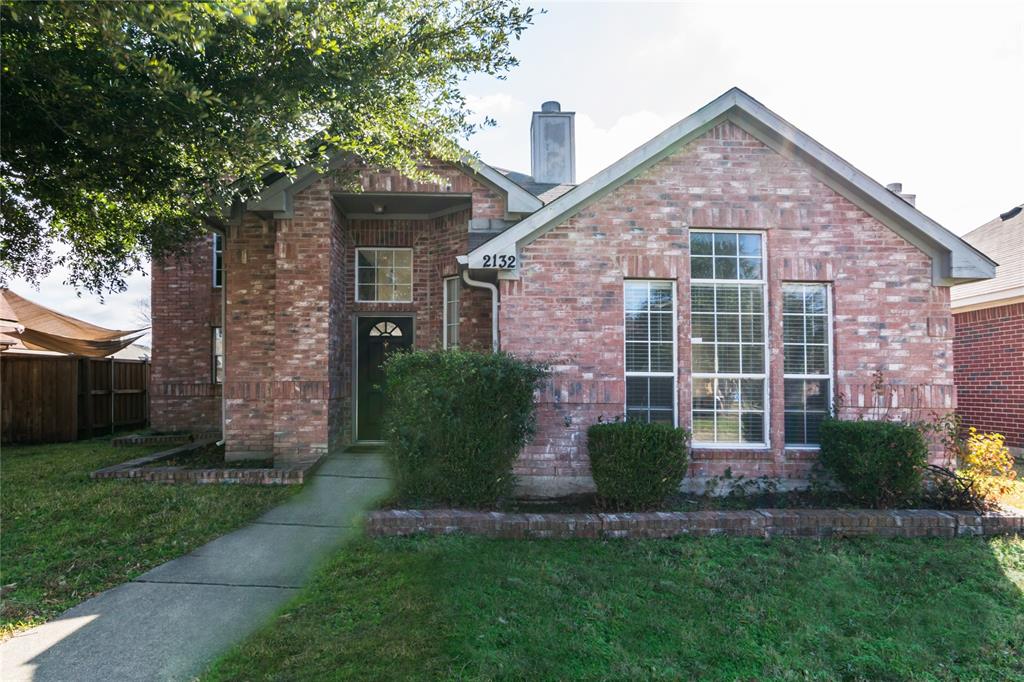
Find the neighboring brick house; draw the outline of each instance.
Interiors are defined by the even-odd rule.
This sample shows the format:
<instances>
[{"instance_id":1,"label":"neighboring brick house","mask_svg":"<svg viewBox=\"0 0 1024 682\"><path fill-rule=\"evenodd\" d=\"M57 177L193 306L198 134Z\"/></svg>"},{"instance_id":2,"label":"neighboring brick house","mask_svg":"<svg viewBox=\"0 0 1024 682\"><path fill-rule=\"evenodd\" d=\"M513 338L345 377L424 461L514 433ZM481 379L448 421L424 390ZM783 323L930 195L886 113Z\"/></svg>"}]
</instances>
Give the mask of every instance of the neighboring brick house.
<instances>
[{"instance_id":1,"label":"neighboring brick house","mask_svg":"<svg viewBox=\"0 0 1024 682\"><path fill-rule=\"evenodd\" d=\"M954 349L954 377L958 395L958 410L967 426L973 426L982 431L1003 433L1006 443L1018 453L1024 453L1024 204L1010 210L964 236L964 240L993 258L999 264L993 279L955 286L951 291L951 303L955 324Z\"/></svg>"},{"instance_id":2,"label":"neighboring brick house","mask_svg":"<svg viewBox=\"0 0 1024 682\"><path fill-rule=\"evenodd\" d=\"M379 361L391 348L468 344L494 347L551 364L552 378L540 396L538 432L515 469L524 490L544 494L590 487L584 432L594 421L623 416L673 422L694 430L691 481L726 472L803 479L815 457L816 427L839 393L847 415L875 416L886 404L903 416L955 408L949 285L992 277L993 262L736 88L576 187L573 115L550 102L533 114L531 177L475 163L434 168L441 181L417 184L388 172L360 171L361 192L311 170L277 182L233 215L222 236L224 290L211 288L213 242L197 245L193 261L154 265L154 424L158 429L211 427L216 420L212 359L222 292L226 314L223 397L228 457L271 455L281 463L315 459L334 446L380 438ZM879 370L885 385L879 395L873 388Z\"/></svg>"}]
</instances>

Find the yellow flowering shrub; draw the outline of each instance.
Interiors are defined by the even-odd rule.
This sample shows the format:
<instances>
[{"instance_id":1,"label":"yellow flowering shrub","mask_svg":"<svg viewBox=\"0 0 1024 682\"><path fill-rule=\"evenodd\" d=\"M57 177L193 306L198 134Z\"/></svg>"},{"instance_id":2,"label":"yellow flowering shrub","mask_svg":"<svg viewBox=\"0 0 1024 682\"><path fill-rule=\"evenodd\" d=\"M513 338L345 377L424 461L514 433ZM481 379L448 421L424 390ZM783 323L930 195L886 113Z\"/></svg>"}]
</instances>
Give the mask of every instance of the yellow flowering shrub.
<instances>
[{"instance_id":1,"label":"yellow flowering shrub","mask_svg":"<svg viewBox=\"0 0 1024 682\"><path fill-rule=\"evenodd\" d=\"M1014 469L1014 459L1005 444L1005 436L997 433L979 433L975 427L970 427L968 437L962 452L961 473L971 478L979 491L986 496L996 496L1005 494L1012 488L1016 473Z\"/></svg>"}]
</instances>

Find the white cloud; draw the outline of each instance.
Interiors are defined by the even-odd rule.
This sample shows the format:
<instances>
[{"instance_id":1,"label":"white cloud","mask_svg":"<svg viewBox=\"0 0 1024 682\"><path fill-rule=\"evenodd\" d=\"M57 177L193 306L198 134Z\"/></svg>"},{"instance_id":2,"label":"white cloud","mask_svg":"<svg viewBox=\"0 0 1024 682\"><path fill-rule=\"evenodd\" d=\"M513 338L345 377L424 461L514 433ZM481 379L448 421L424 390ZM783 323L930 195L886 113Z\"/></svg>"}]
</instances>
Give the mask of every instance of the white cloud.
<instances>
[{"instance_id":1,"label":"white cloud","mask_svg":"<svg viewBox=\"0 0 1024 682\"><path fill-rule=\"evenodd\" d=\"M613 163L664 130L675 122L667 117L649 110L642 110L619 117L609 127L601 127L588 114L578 113L576 119L577 182L581 182Z\"/></svg>"}]
</instances>

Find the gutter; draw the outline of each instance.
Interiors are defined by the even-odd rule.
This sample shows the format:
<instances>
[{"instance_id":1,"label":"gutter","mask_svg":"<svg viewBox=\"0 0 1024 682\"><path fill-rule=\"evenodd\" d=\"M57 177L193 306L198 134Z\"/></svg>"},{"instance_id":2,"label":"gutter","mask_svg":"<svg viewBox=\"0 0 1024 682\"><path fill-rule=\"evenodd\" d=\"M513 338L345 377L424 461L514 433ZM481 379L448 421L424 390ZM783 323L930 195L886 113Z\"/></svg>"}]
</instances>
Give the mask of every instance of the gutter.
<instances>
[{"instance_id":1,"label":"gutter","mask_svg":"<svg viewBox=\"0 0 1024 682\"><path fill-rule=\"evenodd\" d=\"M492 307L491 313L492 319L492 352L498 353L500 346L498 333L499 327L498 323L499 301L498 287L494 284L485 281L475 280L470 277L468 268L462 271L463 281L468 285L473 287L489 289L491 293Z\"/></svg>"}]
</instances>

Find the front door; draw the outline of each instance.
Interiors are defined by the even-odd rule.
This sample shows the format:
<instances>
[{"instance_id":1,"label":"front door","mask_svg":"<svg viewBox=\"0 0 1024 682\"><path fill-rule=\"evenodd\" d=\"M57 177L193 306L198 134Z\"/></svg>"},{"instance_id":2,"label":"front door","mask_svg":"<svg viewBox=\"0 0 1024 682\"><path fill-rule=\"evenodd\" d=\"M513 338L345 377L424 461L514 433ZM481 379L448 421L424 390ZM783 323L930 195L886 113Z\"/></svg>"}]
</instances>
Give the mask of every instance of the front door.
<instances>
[{"instance_id":1,"label":"front door","mask_svg":"<svg viewBox=\"0 0 1024 682\"><path fill-rule=\"evenodd\" d=\"M358 320L357 363L357 439L361 441L378 441L383 439L382 419L386 401L383 392L384 374L382 365L388 355L397 350L411 347L413 340L413 326L411 317L365 317Z\"/></svg>"}]
</instances>

